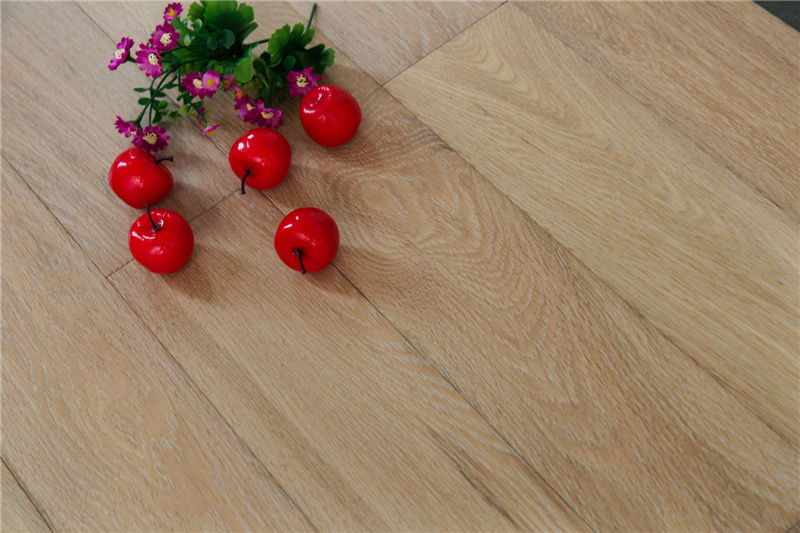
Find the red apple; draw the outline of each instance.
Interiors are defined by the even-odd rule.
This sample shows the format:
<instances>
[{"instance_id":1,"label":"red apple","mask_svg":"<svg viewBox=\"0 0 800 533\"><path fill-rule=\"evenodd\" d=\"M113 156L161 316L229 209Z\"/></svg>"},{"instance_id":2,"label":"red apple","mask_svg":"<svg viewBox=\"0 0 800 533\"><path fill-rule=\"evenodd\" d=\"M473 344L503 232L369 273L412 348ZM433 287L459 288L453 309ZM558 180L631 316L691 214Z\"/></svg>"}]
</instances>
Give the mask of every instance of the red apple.
<instances>
[{"instance_id":1,"label":"red apple","mask_svg":"<svg viewBox=\"0 0 800 533\"><path fill-rule=\"evenodd\" d=\"M173 185L173 177L170 171L159 163L164 160L172 161L172 157L161 158L157 160L146 150L137 147L133 147L119 154L113 163L109 172L109 185L119 198L132 207L143 210L147 204L153 205L163 200L171 192Z\"/></svg>"},{"instance_id":2,"label":"red apple","mask_svg":"<svg viewBox=\"0 0 800 533\"><path fill-rule=\"evenodd\" d=\"M290 267L303 273L320 271L331 263L338 250L339 244L339 232L336 224L332 217L320 209L309 207L295 210L288 214L281 222L275 235L274 244L276 251L283 262Z\"/></svg>"},{"instance_id":3,"label":"red apple","mask_svg":"<svg viewBox=\"0 0 800 533\"><path fill-rule=\"evenodd\" d=\"M301 103L299 112L302 125L309 137L317 143L327 147L335 147L347 143L356 133L363 118L359 104L351 94L338 86L330 85L323 85L314 88L304 97Z\"/></svg>"},{"instance_id":4,"label":"red apple","mask_svg":"<svg viewBox=\"0 0 800 533\"><path fill-rule=\"evenodd\" d=\"M180 270L190 259L194 245L194 239L192 230L188 222L180 215L172 211L161 209L150 211L148 206L148 212L135 221L129 232L128 244L133 257L148 270L160 274L168 274Z\"/></svg>"},{"instance_id":5,"label":"red apple","mask_svg":"<svg viewBox=\"0 0 800 533\"><path fill-rule=\"evenodd\" d=\"M287 140L277 131L267 128L256 128L246 133L235 142L229 151L229 163L236 176L241 179L241 193L245 194L245 182L251 187L261 190L272 188L281 183L288 173L291 165L292 157L291 148Z\"/></svg>"}]
</instances>

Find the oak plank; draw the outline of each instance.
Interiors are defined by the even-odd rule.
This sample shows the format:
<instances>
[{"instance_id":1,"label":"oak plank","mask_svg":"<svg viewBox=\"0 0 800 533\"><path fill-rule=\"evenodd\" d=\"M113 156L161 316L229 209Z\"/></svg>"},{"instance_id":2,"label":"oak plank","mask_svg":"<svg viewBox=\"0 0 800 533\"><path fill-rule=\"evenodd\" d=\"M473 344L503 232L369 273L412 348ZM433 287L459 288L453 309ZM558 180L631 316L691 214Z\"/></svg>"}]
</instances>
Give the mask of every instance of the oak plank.
<instances>
[{"instance_id":1,"label":"oak plank","mask_svg":"<svg viewBox=\"0 0 800 533\"><path fill-rule=\"evenodd\" d=\"M800 219L800 151L800 110L798 104L800 93L800 35L752 2L641 3L619 2L529 2L517 4L539 24L645 104L663 119L717 158L796 219Z\"/></svg>"},{"instance_id":2,"label":"oak plank","mask_svg":"<svg viewBox=\"0 0 800 533\"><path fill-rule=\"evenodd\" d=\"M147 79L136 67L128 64L113 72L106 69L115 45L74 3L56 3L47 7L51 16L40 17L42 5L32 2L2 3L4 26L2 38L3 116L3 154L104 273L109 274L131 259L127 246L127 233L132 222L142 214L120 201L108 187L107 173L115 157L130 146L130 140L117 133L113 125L116 114L132 120L138 113L136 99L141 96L131 90L135 86L148 85ZM167 163L175 178L175 186L169 197L159 206L177 211L190 220L235 190L235 186L208 165L205 153L211 145L208 140L199 136L189 121L169 125L171 145L159 155L174 155L175 163ZM48 34L48 40L30 39L35 34Z\"/></svg>"},{"instance_id":3,"label":"oak plank","mask_svg":"<svg viewBox=\"0 0 800 533\"><path fill-rule=\"evenodd\" d=\"M320 4L311 26L325 33L333 48L344 53L359 67L382 85L420 59L443 44L499 5L498 1L442 1L436 2L341 2L333 4ZM305 24L310 13L313 2L291 2Z\"/></svg>"},{"instance_id":4,"label":"oak plank","mask_svg":"<svg viewBox=\"0 0 800 533\"><path fill-rule=\"evenodd\" d=\"M286 267L275 254L271 240L283 214L262 195L254 191L226 199L194 221L197 249L190 265L172 277L153 276L136 264L127 265L109 278L270 470L321 530L452 530L497 531L504 530L589 531L588 527L403 338L335 268L304 277Z\"/></svg>"},{"instance_id":5,"label":"oak plank","mask_svg":"<svg viewBox=\"0 0 800 533\"><path fill-rule=\"evenodd\" d=\"M545 31L513 3L503 7L393 81L387 87L491 181L690 355L740 396L761 417L797 447L800 437L800 372L798 366L798 238L800 224L746 184ZM523 50L502 35L526 34L529 48ZM447 89L437 82L440 71L446 67L450 73ZM491 128L471 128L475 123L491 124Z\"/></svg>"},{"instance_id":6,"label":"oak plank","mask_svg":"<svg viewBox=\"0 0 800 533\"><path fill-rule=\"evenodd\" d=\"M796 452L606 286L346 57L341 53L324 80L347 88L361 102L365 121L351 144L331 151L309 142L296 120L296 102L286 103L286 124L281 130L294 148L294 167L284 183L267 193L283 212L311 204L332 213L342 229L342 247L335 264L459 390L595 528L662 529L782 529L797 510ZM217 277L199 275L204 283L186 280L187 291L199 302L227 300L228 309L243 298L246 308L257 296L244 295L216 270ZM258 247L243 250L239 239L214 241L209 258L225 250L230 256L207 263L237 274L250 270L240 265L265 252ZM248 128L226 109L217 116L222 125L214 139L222 154ZM258 20L271 20L254 38L267 37L272 25L298 21L295 13L284 16L282 4L255 4ZM132 264L111 277L128 296L143 276ZM214 391L224 373L198 364L196 379ZM312 453L310 459L284 462L322 473L317 478L336 479ZM289 427L279 410L249 407L271 421L272 432ZM269 286L313 281L279 269L279 278L267 278ZM169 332L167 321L158 320L158 335L177 345L181 327ZM231 383L258 398L258 382L238 380ZM213 315L234 330L238 310ZM301 493L324 494L329 487L305 481ZM195 320L193 311L172 318L182 325ZM196 352L203 343L184 341L182 350ZM274 438L297 443L294 429ZM256 268L261 272L275 259L268 253ZM140 305L149 311L154 303L135 293ZM212 104L224 108L232 102L227 94ZM230 359L208 358L204 364L231 364ZM329 277L318 280L321 293L330 285ZM202 217L217 217L222 204ZM360 525L375 516L363 511ZM219 224L239 227L227 217ZM203 334L195 325L191 336ZM246 325L256 320L245 314Z\"/></svg>"},{"instance_id":7,"label":"oak plank","mask_svg":"<svg viewBox=\"0 0 800 533\"><path fill-rule=\"evenodd\" d=\"M308 531L313 527L190 380L7 163L3 173L3 242L2 405L3 429L2 453L52 526L59 530L286 530Z\"/></svg>"},{"instance_id":8,"label":"oak plank","mask_svg":"<svg viewBox=\"0 0 800 533\"><path fill-rule=\"evenodd\" d=\"M2 504L0 508L0 530L8 533L21 532L36 532L47 533L51 531L47 525L4 462L3 461L0 482L2 486Z\"/></svg>"}]
</instances>

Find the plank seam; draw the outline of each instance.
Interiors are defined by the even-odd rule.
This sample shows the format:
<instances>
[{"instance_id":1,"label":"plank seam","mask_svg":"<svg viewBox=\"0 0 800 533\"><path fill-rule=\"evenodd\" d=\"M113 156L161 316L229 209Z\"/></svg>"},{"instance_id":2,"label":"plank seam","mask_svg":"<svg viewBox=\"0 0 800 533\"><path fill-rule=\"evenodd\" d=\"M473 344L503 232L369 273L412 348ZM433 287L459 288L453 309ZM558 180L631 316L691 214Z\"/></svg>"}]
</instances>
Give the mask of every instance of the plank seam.
<instances>
[{"instance_id":1,"label":"plank seam","mask_svg":"<svg viewBox=\"0 0 800 533\"><path fill-rule=\"evenodd\" d=\"M687 141L713 160L720 164L738 179L768 201L781 212L796 222L800 221L795 215L782 207L738 172L732 168L724 161L713 154L699 144L685 132L679 130L660 115L654 108L643 101L624 86L609 76L602 67L581 53L567 42L560 38L538 22L531 15L515 6L516 11L528 18L534 25L555 40L561 43L583 60L602 76L642 105L653 117L673 132Z\"/></svg>"},{"instance_id":2,"label":"plank seam","mask_svg":"<svg viewBox=\"0 0 800 533\"><path fill-rule=\"evenodd\" d=\"M270 479L304 517L311 527L317 532L321 531L308 516L306 512L296 501L247 443L238 433L227 418L223 415L211 399L207 396L205 392L194 380L182 365L145 321L141 317L112 281L108 280L109 284L127 307L147 329L184 375L195 392L199 396L209 404L228 428L230 429L237 440L245 449L248 454L260 465L264 468Z\"/></svg>"},{"instance_id":3,"label":"plank seam","mask_svg":"<svg viewBox=\"0 0 800 533\"><path fill-rule=\"evenodd\" d=\"M38 505L31 496L29 492L22 483L17 475L4 457L0 457L0 461L8 470L17 484L39 515L40 517L51 532L55 532L53 528Z\"/></svg>"},{"instance_id":4,"label":"plank seam","mask_svg":"<svg viewBox=\"0 0 800 533\"><path fill-rule=\"evenodd\" d=\"M427 363L441 376L466 403L470 408L478 414L485 422L529 469L541 479L564 504L594 532L598 533L598 529L592 526L553 486L542 474L531 465L527 458L522 455L495 426L488 421L484 415L462 392L458 387L443 374L441 370L428 359L418 347L414 345L402 331L390 320L386 316L337 265L335 261L330 263L364 299L422 358ZM286 214L269 195L265 189L261 193L281 215L285 216ZM223 148L218 145L216 140L212 139L214 146L225 155ZM378 90L387 91L378 85Z\"/></svg>"},{"instance_id":5,"label":"plank seam","mask_svg":"<svg viewBox=\"0 0 800 533\"><path fill-rule=\"evenodd\" d=\"M800 451L800 446L794 445L791 441L764 419L746 402L742 399L744 396L711 370L703 366L697 359L692 356L670 336L657 326L632 303L621 295L613 285L602 278L581 259L574 251L559 240L548 230L534 219L530 213L520 207L510 196L500 189L480 172L456 150L436 133L429 125L410 110L389 91L387 90L390 96L401 106L416 117L450 150L457 155L483 180L507 199L533 223L591 274L593 278L605 287L635 314L662 336L682 354L693 362L699 369L713 378L738 403L742 405L761 422L795 450Z\"/></svg>"},{"instance_id":6,"label":"plank seam","mask_svg":"<svg viewBox=\"0 0 800 533\"><path fill-rule=\"evenodd\" d=\"M475 20L466 27L449 38L434 49L423 56L415 60L415 61L383 83L379 83L375 80L381 88L383 87L401 74L413 67L422 60L434 53L457 37L461 35L482 20L493 13L507 3L509 0L503 0L500 4L496 6L488 12ZM416 114L412 113L415 116L416 118Z\"/></svg>"}]
</instances>

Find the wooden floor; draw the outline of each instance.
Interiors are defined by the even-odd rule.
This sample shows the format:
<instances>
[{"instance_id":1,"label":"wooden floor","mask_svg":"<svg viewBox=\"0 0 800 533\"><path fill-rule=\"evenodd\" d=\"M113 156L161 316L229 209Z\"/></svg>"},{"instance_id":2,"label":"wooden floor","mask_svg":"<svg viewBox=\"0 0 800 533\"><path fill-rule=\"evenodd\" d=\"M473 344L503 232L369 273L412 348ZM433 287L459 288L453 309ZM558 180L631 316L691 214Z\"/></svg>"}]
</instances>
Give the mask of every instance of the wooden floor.
<instances>
[{"instance_id":1,"label":"wooden floor","mask_svg":"<svg viewBox=\"0 0 800 533\"><path fill-rule=\"evenodd\" d=\"M110 162L128 143L111 126L116 115L131 116L141 72L105 69L120 35L140 40L159 20L162 3L2 3L2 529L6 531L309 530L444 531L786 531L800 520L800 163L800 34L752 3L323 3L315 19L317 39L337 49L337 61L325 79L354 93L365 117L357 138L341 149L324 149L308 140L290 103L283 132L293 147L294 163L287 181L265 194L241 194L227 163L227 148L248 128L231 112L229 95L214 98L211 119L223 125L211 141L190 120L169 126L176 189L162 205L190 219L198 243L189 266L173 276L153 276L131 259L125 236L138 212L116 199L105 181ZM338 221L343 241L333 268L304 277L282 265L271 245L282 214L300 206L322 207ZM310 3L255 3L259 39L281 24L306 20Z\"/></svg>"}]
</instances>

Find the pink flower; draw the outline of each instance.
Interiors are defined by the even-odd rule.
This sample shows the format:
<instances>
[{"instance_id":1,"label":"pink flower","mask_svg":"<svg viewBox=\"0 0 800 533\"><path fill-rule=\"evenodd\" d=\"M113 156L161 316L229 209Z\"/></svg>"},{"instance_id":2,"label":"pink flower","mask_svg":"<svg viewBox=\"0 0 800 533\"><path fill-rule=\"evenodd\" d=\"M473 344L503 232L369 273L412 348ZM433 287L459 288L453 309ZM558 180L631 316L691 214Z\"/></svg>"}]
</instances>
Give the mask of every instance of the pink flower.
<instances>
[{"instance_id":1,"label":"pink flower","mask_svg":"<svg viewBox=\"0 0 800 533\"><path fill-rule=\"evenodd\" d=\"M203 74L202 81L203 87L212 94L218 90L221 83L221 79L219 74L212 70L208 70Z\"/></svg>"},{"instance_id":2,"label":"pink flower","mask_svg":"<svg viewBox=\"0 0 800 533\"><path fill-rule=\"evenodd\" d=\"M119 116L117 116L117 120L115 122L115 127L117 128L118 132L125 135L125 137L129 137L136 134L140 132L140 128L134 124L128 122L124 120Z\"/></svg>"},{"instance_id":3,"label":"pink flower","mask_svg":"<svg viewBox=\"0 0 800 533\"><path fill-rule=\"evenodd\" d=\"M220 78L219 74L212 70L208 70L202 75L196 72L183 77L181 83L189 94L194 97L201 98L212 97L220 85Z\"/></svg>"},{"instance_id":4,"label":"pink flower","mask_svg":"<svg viewBox=\"0 0 800 533\"><path fill-rule=\"evenodd\" d=\"M202 131L201 135L204 136L208 136L213 135L214 131L215 130L219 127L219 123L214 125L208 126Z\"/></svg>"},{"instance_id":5,"label":"pink flower","mask_svg":"<svg viewBox=\"0 0 800 533\"><path fill-rule=\"evenodd\" d=\"M179 35L171 24L164 22L163 24L156 27L156 31L152 35L150 39L150 45L162 52L167 52L174 48L178 45Z\"/></svg>"},{"instance_id":6,"label":"pink flower","mask_svg":"<svg viewBox=\"0 0 800 533\"><path fill-rule=\"evenodd\" d=\"M172 21L180 15L182 11L182 7L180 3L169 3L165 9L164 14L164 20L168 22Z\"/></svg>"},{"instance_id":7,"label":"pink flower","mask_svg":"<svg viewBox=\"0 0 800 533\"><path fill-rule=\"evenodd\" d=\"M203 124L203 122L207 122L205 115L206 108L205 107L201 107L196 111L196 115L198 118L198 124Z\"/></svg>"},{"instance_id":8,"label":"pink flower","mask_svg":"<svg viewBox=\"0 0 800 533\"><path fill-rule=\"evenodd\" d=\"M138 147L153 152L159 151L167 146L169 137L166 133L165 127L150 126L145 128L134 136L133 144Z\"/></svg>"},{"instance_id":9,"label":"pink flower","mask_svg":"<svg viewBox=\"0 0 800 533\"><path fill-rule=\"evenodd\" d=\"M229 75L224 75L222 78L222 83L224 90L224 92L226 92L232 88L237 88L237 87L234 82L235 82L233 76Z\"/></svg>"},{"instance_id":10,"label":"pink flower","mask_svg":"<svg viewBox=\"0 0 800 533\"><path fill-rule=\"evenodd\" d=\"M157 48L156 48L142 44L140 44L140 49L136 53L140 69L145 72L146 75L155 78L161 74L163 70L161 59L161 56Z\"/></svg>"},{"instance_id":11,"label":"pink flower","mask_svg":"<svg viewBox=\"0 0 800 533\"><path fill-rule=\"evenodd\" d=\"M254 121L258 126L263 127L279 128L283 123L283 112L277 109L269 108L265 107L263 101L259 99L256 103L255 108L252 112Z\"/></svg>"},{"instance_id":12,"label":"pink flower","mask_svg":"<svg viewBox=\"0 0 800 533\"><path fill-rule=\"evenodd\" d=\"M241 98L236 100L234 107L234 109L238 110L238 115L244 122L255 123L256 121L255 117L256 109L255 104L250 96L245 95Z\"/></svg>"},{"instance_id":13,"label":"pink flower","mask_svg":"<svg viewBox=\"0 0 800 533\"><path fill-rule=\"evenodd\" d=\"M127 60L130 50L134 43L132 39L125 37L123 37L118 45L116 50L108 67L112 71L116 69Z\"/></svg>"},{"instance_id":14,"label":"pink flower","mask_svg":"<svg viewBox=\"0 0 800 533\"><path fill-rule=\"evenodd\" d=\"M290 97L302 97L319 84L317 82L321 80L322 76L313 73L313 67L309 67L299 72L292 71L288 74L287 79L290 89Z\"/></svg>"}]
</instances>

